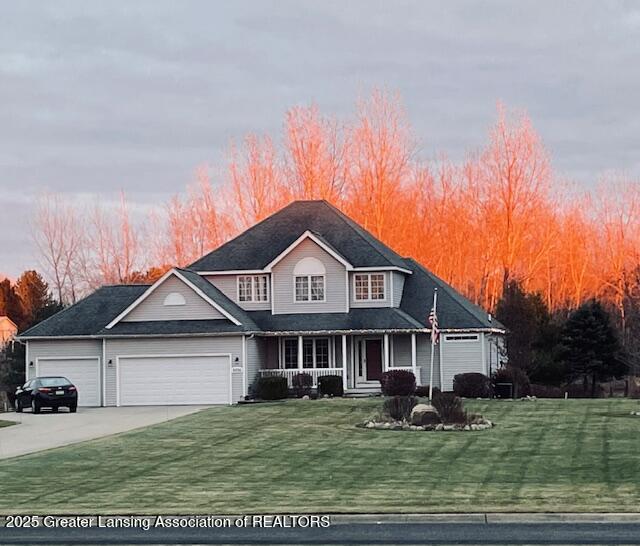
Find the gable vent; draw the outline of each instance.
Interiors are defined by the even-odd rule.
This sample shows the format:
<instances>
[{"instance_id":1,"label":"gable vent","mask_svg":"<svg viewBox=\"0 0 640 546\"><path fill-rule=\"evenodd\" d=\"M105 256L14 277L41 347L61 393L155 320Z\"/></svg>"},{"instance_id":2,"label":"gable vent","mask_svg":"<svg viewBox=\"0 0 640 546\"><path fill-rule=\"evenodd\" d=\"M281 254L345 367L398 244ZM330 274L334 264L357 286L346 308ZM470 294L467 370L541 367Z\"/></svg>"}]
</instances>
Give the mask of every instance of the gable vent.
<instances>
[{"instance_id":1,"label":"gable vent","mask_svg":"<svg viewBox=\"0 0 640 546\"><path fill-rule=\"evenodd\" d=\"M165 298L163 304L165 306L179 306L186 305L185 299L183 295L177 292L170 292Z\"/></svg>"}]
</instances>

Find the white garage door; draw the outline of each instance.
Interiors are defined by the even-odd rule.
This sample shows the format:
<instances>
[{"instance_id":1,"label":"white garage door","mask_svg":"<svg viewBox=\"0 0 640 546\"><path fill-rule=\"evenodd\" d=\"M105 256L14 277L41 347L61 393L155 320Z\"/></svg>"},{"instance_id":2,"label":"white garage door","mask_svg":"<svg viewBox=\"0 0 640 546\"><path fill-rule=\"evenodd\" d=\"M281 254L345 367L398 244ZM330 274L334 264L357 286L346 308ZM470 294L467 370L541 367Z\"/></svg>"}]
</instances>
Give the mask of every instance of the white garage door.
<instances>
[{"instance_id":1,"label":"white garage door","mask_svg":"<svg viewBox=\"0 0 640 546\"><path fill-rule=\"evenodd\" d=\"M40 376L62 376L67 378L77 387L78 393L78 405L83 406L100 406L101 399L100 392L100 366L98 358L71 358L67 359L47 358L39 358L37 373Z\"/></svg>"},{"instance_id":2,"label":"white garage door","mask_svg":"<svg viewBox=\"0 0 640 546\"><path fill-rule=\"evenodd\" d=\"M226 355L199 355L197 356L156 356L150 357L128 356L118 357L119 393L119 405L176 405L199 404L231 404L230 365L230 357Z\"/></svg>"}]
</instances>

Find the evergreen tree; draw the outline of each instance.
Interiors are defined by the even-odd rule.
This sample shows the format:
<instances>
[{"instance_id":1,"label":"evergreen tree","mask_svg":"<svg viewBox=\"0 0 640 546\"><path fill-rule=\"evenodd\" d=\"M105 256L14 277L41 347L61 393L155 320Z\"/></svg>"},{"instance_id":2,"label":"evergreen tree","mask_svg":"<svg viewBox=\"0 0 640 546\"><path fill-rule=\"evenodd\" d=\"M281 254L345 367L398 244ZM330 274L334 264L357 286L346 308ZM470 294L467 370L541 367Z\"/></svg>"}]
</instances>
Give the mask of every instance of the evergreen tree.
<instances>
[{"instance_id":1,"label":"evergreen tree","mask_svg":"<svg viewBox=\"0 0 640 546\"><path fill-rule=\"evenodd\" d=\"M542 338L542 331L549 326L550 317L542 297L538 294L526 294L517 281L513 280L507 283L502 297L498 303L496 311L496 318L505 325L508 330L506 338L508 365L520 368L527 373L531 373L535 367L536 348Z\"/></svg>"},{"instance_id":2,"label":"evergreen tree","mask_svg":"<svg viewBox=\"0 0 640 546\"><path fill-rule=\"evenodd\" d=\"M624 364L622 349L615 331L611 323L610 318L599 302L593 300L584 304L569 317L563 328L561 336L562 356L573 378L582 377L586 388L591 381L591 396L595 397L597 382L624 375L628 367Z\"/></svg>"},{"instance_id":3,"label":"evergreen tree","mask_svg":"<svg viewBox=\"0 0 640 546\"><path fill-rule=\"evenodd\" d=\"M24 315L25 329L42 320L42 311L54 303L50 295L49 287L40 274L33 270L28 270L23 273L16 283L15 288L16 292L21 299Z\"/></svg>"},{"instance_id":4,"label":"evergreen tree","mask_svg":"<svg viewBox=\"0 0 640 546\"><path fill-rule=\"evenodd\" d=\"M7 316L17 325L19 330L23 330L26 324L26 317L22 302L15 289L11 284L8 278L0 282L0 316Z\"/></svg>"}]
</instances>

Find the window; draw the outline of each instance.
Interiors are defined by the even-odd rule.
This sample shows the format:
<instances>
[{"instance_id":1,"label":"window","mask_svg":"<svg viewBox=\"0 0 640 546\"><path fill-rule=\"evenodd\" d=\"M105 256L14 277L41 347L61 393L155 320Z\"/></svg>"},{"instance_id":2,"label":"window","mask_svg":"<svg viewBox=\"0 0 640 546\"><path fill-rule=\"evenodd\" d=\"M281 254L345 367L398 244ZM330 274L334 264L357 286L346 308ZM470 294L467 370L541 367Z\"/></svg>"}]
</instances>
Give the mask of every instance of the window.
<instances>
[{"instance_id":1,"label":"window","mask_svg":"<svg viewBox=\"0 0 640 546\"><path fill-rule=\"evenodd\" d=\"M297 362L298 354L298 343L297 339L285 339L283 353L284 351L284 368L290 369L299 367Z\"/></svg>"},{"instance_id":2,"label":"window","mask_svg":"<svg viewBox=\"0 0 640 546\"><path fill-rule=\"evenodd\" d=\"M238 301L243 302L268 302L268 279L266 275L245 275L243 276L238 276Z\"/></svg>"},{"instance_id":3,"label":"window","mask_svg":"<svg viewBox=\"0 0 640 546\"><path fill-rule=\"evenodd\" d=\"M324 265L321 261L314 257L307 257L300 260L296 265L294 269L294 302L321 302L325 301L325 276L326 270Z\"/></svg>"},{"instance_id":4,"label":"window","mask_svg":"<svg viewBox=\"0 0 640 546\"><path fill-rule=\"evenodd\" d=\"M303 339L303 368L313 368L314 346L313 348L314 343L314 339Z\"/></svg>"},{"instance_id":5,"label":"window","mask_svg":"<svg viewBox=\"0 0 640 546\"><path fill-rule=\"evenodd\" d=\"M477 341L478 339L478 335L472 334L468 334L470 335L449 335L445 336L445 340L449 342L452 341Z\"/></svg>"},{"instance_id":6,"label":"window","mask_svg":"<svg viewBox=\"0 0 640 546\"><path fill-rule=\"evenodd\" d=\"M316 368L329 368L329 340L325 338L323 339L317 339L313 340L315 344L315 350Z\"/></svg>"},{"instance_id":7,"label":"window","mask_svg":"<svg viewBox=\"0 0 640 546\"><path fill-rule=\"evenodd\" d=\"M295 279L295 299L297 302L309 300L309 278L307 277L297 276Z\"/></svg>"},{"instance_id":8,"label":"window","mask_svg":"<svg viewBox=\"0 0 640 546\"><path fill-rule=\"evenodd\" d=\"M320 368L329 368L331 364L330 349L330 338L303 338L302 347L302 360L303 368L307 369ZM298 338L285 338L283 340L281 357L282 361L282 366L286 369L294 369L298 367Z\"/></svg>"},{"instance_id":9,"label":"window","mask_svg":"<svg viewBox=\"0 0 640 546\"><path fill-rule=\"evenodd\" d=\"M185 299L183 295L177 292L170 292L165 298L163 304L165 306L179 306L186 305Z\"/></svg>"},{"instance_id":10,"label":"window","mask_svg":"<svg viewBox=\"0 0 640 546\"><path fill-rule=\"evenodd\" d=\"M354 274L354 295L356 301L379 301L385 299L385 275L382 273L373 273L369 274Z\"/></svg>"}]
</instances>

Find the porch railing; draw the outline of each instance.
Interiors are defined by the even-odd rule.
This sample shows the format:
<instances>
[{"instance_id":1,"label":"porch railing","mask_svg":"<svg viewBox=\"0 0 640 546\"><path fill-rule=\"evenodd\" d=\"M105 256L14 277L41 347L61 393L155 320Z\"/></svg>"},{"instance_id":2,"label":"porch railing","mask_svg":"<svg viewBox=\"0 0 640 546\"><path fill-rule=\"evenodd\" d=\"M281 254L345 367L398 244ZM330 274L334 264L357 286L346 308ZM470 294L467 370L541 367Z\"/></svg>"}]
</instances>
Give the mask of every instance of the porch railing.
<instances>
[{"instance_id":1,"label":"porch railing","mask_svg":"<svg viewBox=\"0 0 640 546\"><path fill-rule=\"evenodd\" d=\"M317 381L318 377L330 375L337 375L342 377L343 373L343 368L305 368L301 370L296 368L292 369L264 369L259 371L261 377L275 376L286 377L289 388L293 387L293 377L299 373L303 373L311 375L313 381L312 385L315 389L317 386Z\"/></svg>"}]
</instances>

